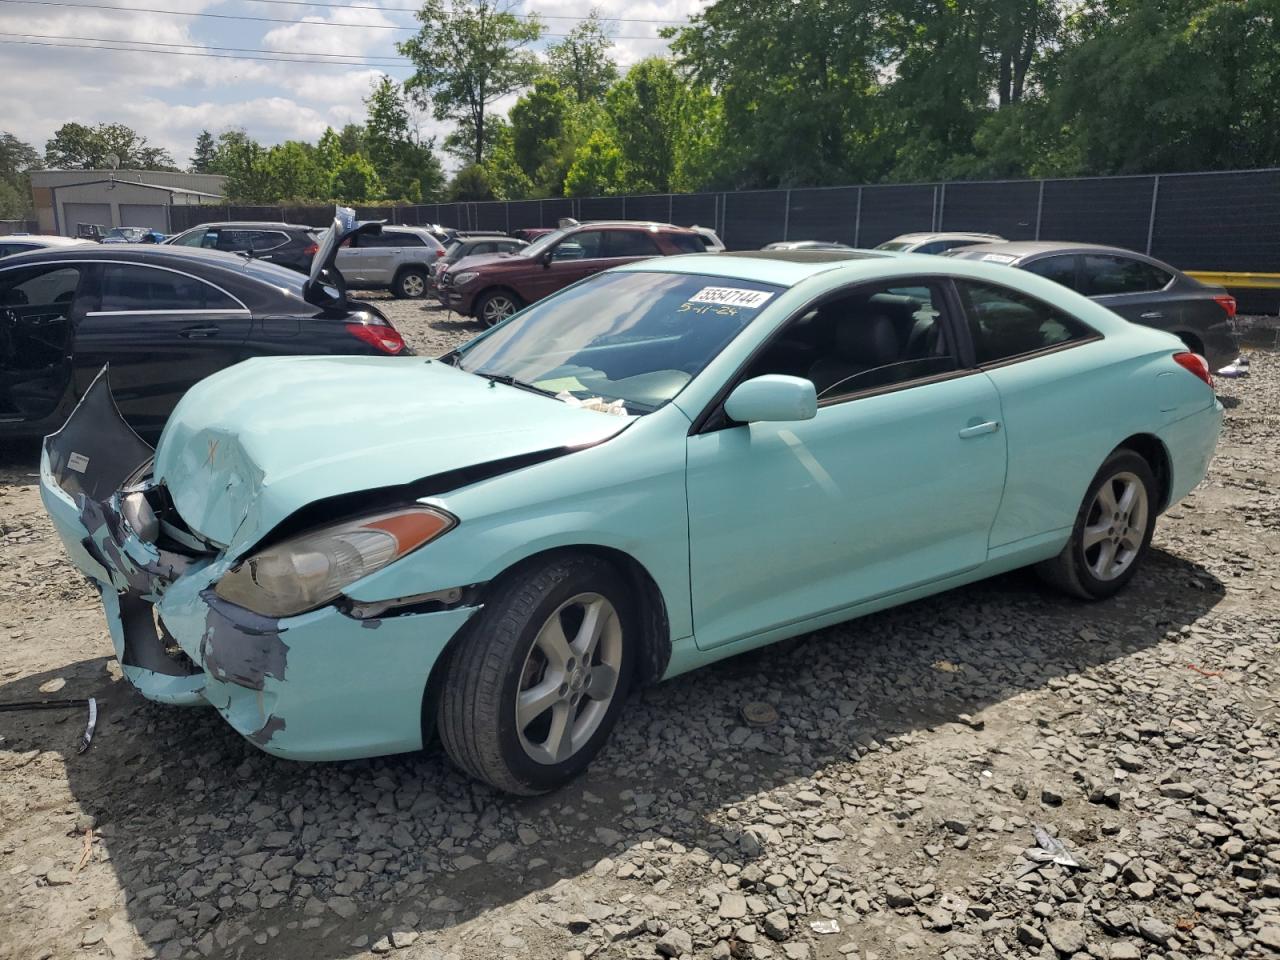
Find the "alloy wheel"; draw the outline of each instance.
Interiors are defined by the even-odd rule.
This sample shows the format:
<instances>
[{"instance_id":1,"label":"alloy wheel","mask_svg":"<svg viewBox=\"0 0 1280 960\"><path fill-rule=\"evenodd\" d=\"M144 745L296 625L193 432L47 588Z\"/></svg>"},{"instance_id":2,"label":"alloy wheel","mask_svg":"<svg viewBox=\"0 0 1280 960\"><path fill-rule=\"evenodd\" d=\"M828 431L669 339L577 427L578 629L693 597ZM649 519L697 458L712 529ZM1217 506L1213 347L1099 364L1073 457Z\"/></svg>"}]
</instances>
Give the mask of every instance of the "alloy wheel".
<instances>
[{"instance_id":1,"label":"alloy wheel","mask_svg":"<svg viewBox=\"0 0 1280 960\"><path fill-rule=\"evenodd\" d=\"M558 764L570 758L588 742L604 720L617 689L623 658L622 624L612 602L597 593L581 593L567 600L546 619L527 655L521 675L515 706L516 725L520 743L527 756L539 764Z\"/></svg>"},{"instance_id":2,"label":"alloy wheel","mask_svg":"<svg viewBox=\"0 0 1280 960\"><path fill-rule=\"evenodd\" d=\"M1085 562L1093 576L1102 581L1114 580L1125 572L1141 552L1147 526L1149 506L1146 488L1138 476L1126 471L1111 476L1099 487L1086 519L1081 541Z\"/></svg>"},{"instance_id":3,"label":"alloy wheel","mask_svg":"<svg viewBox=\"0 0 1280 960\"><path fill-rule=\"evenodd\" d=\"M483 309L483 320L488 326L493 326L511 316L516 312L515 304L510 298L498 295L490 297L485 303Z\"/></svg>"},{"instance_id":4,"label":"alloy wheel","mask_svg":"<svg viewBox=\"0 0 1280 960\"><path fill-rule=\"evenodd\" d=\"M421 297L425 291L425 282L422 276L416 273L412 273L405 276L402 281L402 289L405 295L409 297Z\"/></svg>"}]
</instances>

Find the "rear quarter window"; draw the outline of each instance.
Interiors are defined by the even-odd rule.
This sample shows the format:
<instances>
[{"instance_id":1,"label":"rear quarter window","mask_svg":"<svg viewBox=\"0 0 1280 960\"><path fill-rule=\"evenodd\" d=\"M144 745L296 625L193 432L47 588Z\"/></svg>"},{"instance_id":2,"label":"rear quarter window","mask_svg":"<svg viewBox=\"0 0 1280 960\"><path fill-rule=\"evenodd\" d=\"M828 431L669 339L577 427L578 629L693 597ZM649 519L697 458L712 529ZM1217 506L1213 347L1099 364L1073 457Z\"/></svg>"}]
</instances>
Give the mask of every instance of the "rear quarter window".
<instances>
[{"instance_id":1,"label":"rear quarter window","mask_svg":"<svg viewBox=\"0 0 1280 960\"><path fill-rule=\"evenodd\" d=\"M1015 290L991 284L957 279L956 284L963 302L975 350L975 358L979 364L993 364L1023 357L1093 338L1097 333L1081 321L1045 302Z\"/></svg>"}]
</instances>

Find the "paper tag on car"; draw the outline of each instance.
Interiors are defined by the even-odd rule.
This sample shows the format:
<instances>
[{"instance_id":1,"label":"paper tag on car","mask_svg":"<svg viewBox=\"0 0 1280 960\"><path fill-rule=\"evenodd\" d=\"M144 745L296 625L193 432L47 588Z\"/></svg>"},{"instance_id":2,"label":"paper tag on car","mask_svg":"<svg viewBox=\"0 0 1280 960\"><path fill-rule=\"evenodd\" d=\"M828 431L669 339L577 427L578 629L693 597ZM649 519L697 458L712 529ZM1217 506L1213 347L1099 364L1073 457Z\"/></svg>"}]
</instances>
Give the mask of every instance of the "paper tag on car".
<instances>
[{"instance_id":1,"label":"paper tag on car","mask_svg":"<svg viewBox=\"0 0 1280 960\"><path fill-rule=\"evenodd\" d=\"M989 253L982 257L982 261L1006 264L1013 263L1017 258L1013 256L1001 254Z\"/></svg>"},{"instance_id":2,"label":"paper tag on car","mask_svg":"<svg viewBox=\"0 0 1280 960\"><path fill-rule=\"evenodd\" d=\"M87 468L89 463L89 458L82 454L72 452L68 458L67 465L68 469L84 474Z\"/></svg>"},{"instance_id":3,"label":"paper tag on car","mask_svg":"<svg viewBox=\"0 0 1280 960\"><path fill-rule=\"evenodd\" d=\"M688 302L745 308L750 309L757 309L765 304L773 295L772 293L747 289L724 287L705 287L689 298Z\"/></svg>"}]
</instances>

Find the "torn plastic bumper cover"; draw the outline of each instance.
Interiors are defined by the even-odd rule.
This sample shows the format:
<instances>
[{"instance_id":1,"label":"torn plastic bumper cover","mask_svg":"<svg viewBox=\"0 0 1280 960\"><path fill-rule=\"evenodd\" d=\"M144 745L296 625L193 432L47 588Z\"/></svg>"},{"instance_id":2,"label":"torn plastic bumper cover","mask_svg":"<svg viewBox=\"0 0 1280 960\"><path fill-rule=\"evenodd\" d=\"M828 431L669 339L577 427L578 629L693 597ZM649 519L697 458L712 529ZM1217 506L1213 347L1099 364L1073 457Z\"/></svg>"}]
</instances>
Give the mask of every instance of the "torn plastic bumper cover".
<instances>
[{"instance_id":1,"label":"torn plastic bumper cover","mask_svg":"<svg viewBox=\"0 0 1280 960\"><path fill-rule=\"evenodd\" d=\"M421 710L425 681L438 654L477 608L473 606L383 616L372 631L368 622L332 605L283 620L262 616L218 598L212 587L239 559L213 546L203 552L175 539L153 513L147 495L155 491L146 475L154 451L133 433L115 408L104 368L62 429L45 440L41 466L41 497L72 560L100 591L112 640L125 677L147 698L175 705L212 705L241 734L272 754L302 759L331 759L419 749L422 744ZM199 539L189 530L182 540Z\"/></svg>"}]
</instances>

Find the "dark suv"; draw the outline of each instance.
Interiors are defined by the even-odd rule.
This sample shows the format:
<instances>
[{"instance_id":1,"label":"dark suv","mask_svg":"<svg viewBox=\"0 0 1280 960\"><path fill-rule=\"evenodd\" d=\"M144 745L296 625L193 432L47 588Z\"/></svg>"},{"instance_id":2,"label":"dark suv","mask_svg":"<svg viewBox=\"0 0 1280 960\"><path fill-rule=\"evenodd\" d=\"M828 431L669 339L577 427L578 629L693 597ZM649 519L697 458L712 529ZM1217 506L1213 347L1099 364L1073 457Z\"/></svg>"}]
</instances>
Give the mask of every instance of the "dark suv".
<instances>
[{"instance_id":1,"label":"dark suv","mask_svg":"<svg viewBox=\"0 0 1280 960\"><path fill-rule=\"evenodd\" d=\"M318 249L317 238L320 229L301 225L269 222L224 222L199 225L170 238L167 244L250 254L256 259L278 264L305 274L309 273L312 258Z\"/></svg>"},{"instance_id":2,"label":"dark suv","mask_svg":"<svg viewBox=\"0 0 1280 960\"><path fill-rule=\"evenodd\" d=\"M437 278L437 296L441 303L455 312L476 317L491 326L514 314L518 310L589 275L643 258L705 252L703 241L695 231L667 224L627 221L577 223L567 220L562 227L514 253L467 257L439 271Z\"/></svg>"}]
</instances>

